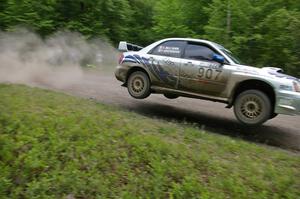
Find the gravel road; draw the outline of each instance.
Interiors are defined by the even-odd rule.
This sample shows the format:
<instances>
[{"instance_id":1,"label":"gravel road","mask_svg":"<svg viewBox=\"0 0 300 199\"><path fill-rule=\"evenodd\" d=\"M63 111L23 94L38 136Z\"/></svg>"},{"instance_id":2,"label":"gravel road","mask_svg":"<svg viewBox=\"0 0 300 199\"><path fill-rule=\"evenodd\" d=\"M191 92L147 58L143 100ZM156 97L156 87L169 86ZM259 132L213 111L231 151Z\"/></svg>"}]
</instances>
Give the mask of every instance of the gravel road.
<instances>
[{"instance_id":1,"label":"gravel road","mask_svg":"<svg viewBox=\"0 0 300 199\"><path fill-rule=\"evenodd\" d=\"M136 112L149 117L163 119L169 121L174 121L193 123L206 130L217 134L221 134L246 140L252 142L274 146L287 149L300 151L300 117L285 116L281 115L269 121L262 126L257 128L250 129L243 126L236 121L232 109L225 109L225 104L210 102L196 99L180 98L173 100L166 99L164 96L154 94L145 100L137 100L130 97L126 88L120 86L122 83L117 81L112 73L103 74L93 73L85 73L82 81L62 90L73 95L77 95L89 98L93 98L101 102L118 106L124 109Z\"/></svg>"}]
</instances>

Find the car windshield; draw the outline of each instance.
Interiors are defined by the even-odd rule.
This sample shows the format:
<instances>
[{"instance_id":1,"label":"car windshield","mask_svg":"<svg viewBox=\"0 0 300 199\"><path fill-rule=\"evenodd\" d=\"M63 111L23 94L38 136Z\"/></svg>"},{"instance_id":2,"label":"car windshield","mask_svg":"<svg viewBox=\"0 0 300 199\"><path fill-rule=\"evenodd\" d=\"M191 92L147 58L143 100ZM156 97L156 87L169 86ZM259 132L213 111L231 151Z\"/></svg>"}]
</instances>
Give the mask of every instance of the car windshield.
<instances>
[{"instance_id":1,"label":"car windshield","mask_svg":"<svg viewBox=\"0 0 300 199\"><path fill-rule=\"evenodd\" d=\"M242 61L238 58L232 54L233 53L222 46L218 44L216 44L217 47L231 59L234 63L238 64L242 64Z\"/></svg>"},{"instance_id":2,"label":"car windshield","mask_svg":"<svg viewBox=\"0 0 300 199\"><path fill-rule=\"evenodd\" d=\"M230 57L232 61L233 61L237 64L241 64L243 63L239 60L241 59L239 59L233 55L230 51L224 48L223 49L219 49L224 53L229 57Z\"/></svg>"}]
</instances>

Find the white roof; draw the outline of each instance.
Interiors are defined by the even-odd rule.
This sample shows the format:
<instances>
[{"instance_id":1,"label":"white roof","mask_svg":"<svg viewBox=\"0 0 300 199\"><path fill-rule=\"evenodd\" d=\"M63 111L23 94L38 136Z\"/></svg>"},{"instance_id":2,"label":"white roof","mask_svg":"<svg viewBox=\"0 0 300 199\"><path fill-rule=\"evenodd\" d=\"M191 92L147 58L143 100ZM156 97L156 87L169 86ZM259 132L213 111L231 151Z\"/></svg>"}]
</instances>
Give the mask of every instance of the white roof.
<instances>
[{"instance_id":1,"label":"white roof","mask_svg":"<svg viewBox=\"0 0 300 199\"><path fill-rule=\"evenodd\" d=\"M167 39L160 40L160 42L172 40L188 41L196 42L205 43L211 44L215 45L216 43L206 40L202 39L187 38L165 38Z\"/></svg>"},{"instance_id":2,"label":"white roof","mask_svg":"<svg viewBox=\"0 0 300 199\"><path fill-rule=\"evenodd\" d=\"M197 42L201 43L208 44L213 47L223 56L231 63L234 64L234 62L223 52L219 49L225 48L224 47L216 43L206 40L201 39L185 38L167 38L158 41L146 47L141 50L142 53L147 53L155 47L160 44L166 41L175 41L173 40L182 41L188 41Z\"/></svg>"}]
</instances>

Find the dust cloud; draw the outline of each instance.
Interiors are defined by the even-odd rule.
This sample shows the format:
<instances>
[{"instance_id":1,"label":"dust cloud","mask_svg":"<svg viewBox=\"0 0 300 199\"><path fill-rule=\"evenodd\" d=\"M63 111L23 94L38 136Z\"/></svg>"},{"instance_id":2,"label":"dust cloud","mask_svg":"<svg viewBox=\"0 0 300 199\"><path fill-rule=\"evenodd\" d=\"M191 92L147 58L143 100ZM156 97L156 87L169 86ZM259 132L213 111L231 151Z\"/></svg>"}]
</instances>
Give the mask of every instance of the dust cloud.
<instances>
[{"instance_id":1,"label":"dust cloud","mask_svg":"<svg viewBox=\"0 0 300 199\"><path fill-rule=\"evenodd\" d=\"M94 70L103 73L110 70L115 66L117 58L117 53L113 47L103 40L97 39L87 41L79 33L65 32L59 32L45 39L43 39L36 34L30 31L22 29L12 32L0 32L0 83L11 83L24 84L32 86L53 87L61 89L64 88L80 83L86 70Z\"/></svg>"}]
</instances>

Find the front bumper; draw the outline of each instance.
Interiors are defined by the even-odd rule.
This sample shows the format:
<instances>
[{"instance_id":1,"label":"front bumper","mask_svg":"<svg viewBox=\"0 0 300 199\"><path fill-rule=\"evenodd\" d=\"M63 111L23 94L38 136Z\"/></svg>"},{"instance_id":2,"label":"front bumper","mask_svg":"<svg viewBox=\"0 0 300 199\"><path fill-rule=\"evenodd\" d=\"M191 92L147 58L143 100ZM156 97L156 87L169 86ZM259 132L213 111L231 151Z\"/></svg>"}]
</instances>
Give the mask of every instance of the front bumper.
<instances>
[{"instance_id":1,"label":"front bumper","mask_svg":"<svg viewBox=\"0 0 300 199\"><path fill-rule=\"evenodd\" d=\"M289 91L279 91L277 94L276 105L275 109L275 113L289 115L300 115L300 93L293 92Z\"/></svg>"}]
</instances>

